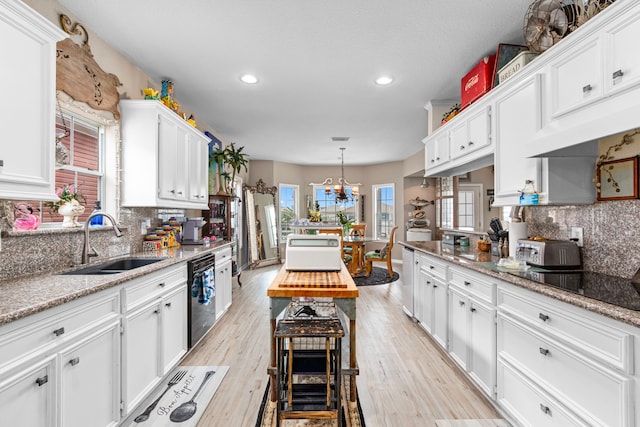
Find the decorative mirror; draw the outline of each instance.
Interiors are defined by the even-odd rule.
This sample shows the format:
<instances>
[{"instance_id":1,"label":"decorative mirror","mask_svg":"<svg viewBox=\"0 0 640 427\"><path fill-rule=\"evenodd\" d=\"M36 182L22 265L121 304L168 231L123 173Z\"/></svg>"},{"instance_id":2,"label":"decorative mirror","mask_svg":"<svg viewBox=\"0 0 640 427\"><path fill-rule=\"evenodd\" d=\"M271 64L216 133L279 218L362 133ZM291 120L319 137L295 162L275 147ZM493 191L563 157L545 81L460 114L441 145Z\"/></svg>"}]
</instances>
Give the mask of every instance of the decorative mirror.
<instances>
[{"instance_id":1,"label":"decorative mirror","mask_svg":"<svg viewBox=\"0 0 640 427\"><path fill-rule=\"evenodd\" d=\"M280 263L279 237L278 220L277 187L267 187L265 183L260 178L255 186L243 185L243 190L245 194L249 256L249 260L252 269L261 266Z\"/></svg>"}]
</instances>

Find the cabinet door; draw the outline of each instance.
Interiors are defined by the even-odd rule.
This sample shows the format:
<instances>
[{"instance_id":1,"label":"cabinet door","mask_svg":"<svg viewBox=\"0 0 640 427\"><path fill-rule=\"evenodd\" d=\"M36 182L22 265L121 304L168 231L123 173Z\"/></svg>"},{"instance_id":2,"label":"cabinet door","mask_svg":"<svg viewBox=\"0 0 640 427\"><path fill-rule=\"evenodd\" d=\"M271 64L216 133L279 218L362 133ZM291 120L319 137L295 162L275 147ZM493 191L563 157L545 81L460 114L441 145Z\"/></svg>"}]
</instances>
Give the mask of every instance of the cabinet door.
<instances>
[{"instance_id":1,"label":"cabinet door","mask_svg":"<svg viewBox=\"0 0 640 427\"><path fill-rule=\"evenodd\" d=\"M2 47L2 56L8 60L0 69L0 81L5 82L3 86L3 98L12 101L0 103L0 115L3 121L3 135L0 144L0 199L29 200L57 200L54 188L54 172L55 160L54 153L55 105L55 41L64 39L64 34L47 20L20 2L4 2L0 7L0 39L4 41Z\"/></svg>"},{"instance_id":2,"label":"cabinet door","mask_svg":"<svg viewBox=\"0 0 640 427\"><path fill-rule=\"evenodd\" d=\"M207 152L208 146L204 141L194 135L188 135L188 172L189 176L188 185L188 197L190 202L201 203L206 203L208 192L208 157Z\"/></svg>"},{"instance_id":3,"label":"cabinet door","mask_svg":"<svg viewBox=\"0 0 640 427\"><path fill-rule=\"evenodd\" d=\"M468 350L467 345L468 341L469 319L469 305L467 297L452 287L449 287L449 354L463 369L467 370L468 358Z\"/></svg>"},{"instance_id":4,"label":"cabinet door","mask_svg":"<svg viewBox=\"0 0 640 427\"><path fill-rule=\"evenodd\" d=\"M54 377L55 373L54 365L55 361L54 356L50 356L37 363L3 373L0 379L0 417L1 425L27 427L55 427L55 406L56 384Z\"/></svg>"},{"instance_id":5,"label":"cabinet door","mask_svg":"<svg viewBox=\"0 0 640 427\"><path fill-rule=\"evenodd\" d=\"M430 139L426 142L425 153L426 165L425 165L427 172L431 169L435 168L449 161L449 131L442 131L442 132Z\"/></svg>"},{"instance_id":6,"label":"cabinet door","mask_svg":"<svg viewBox=\"0 0 640 427\"><path fill-rule=\"evenodd\" d=\"M524 157L523 148L541 127L540 80L540 75L537 74L526 79L519 85L511 90L502 98L496 101L496 117L495 188L495 206L511 206L519 204L520 191L524 186L526 180L532 180L537 189L541 187L541 163L540 159Z\"/></svg>"},{"instance_id":7,"label":"cabinet door","mask_svg":"<svg viewBox=\"0 0 640 427\"><path fill-rule=\"evenodd\" d=\"M216 266L215 279L215 285L216 293L215 297L216 313L216 319L221 318L231 304L231 292L232 270L232 264L229 259L228 261Z\"/></svg>"},{"instance_id":8,"label":"cabinet door","mask_svg":"<svg viewBox=\"0 0 640 427\"><path fill-rule=\"evenodd\" d=\"M624 18L605 33L605 67L604 71L605 91L619 91L636 85L640 83L640 56L632 53L637 51L637 43L640 38L640 9L636 8L635 12L628 13Z\"/></svg>"},{"instance_id":9,"label":"cabinet door","mask_svg":"<svg viewBox=\"0 0 640 427\"><path fill-rule=\"evenodd\" d=\"M470 312L470 334L469 339L470 354L469 373L476 381L482 390L493 399L496 379L496 310L487 305L478 302L471 299L469 308Z\"/></svg>"},{"instance_id":10,"label":"cabinet door","mask_svg":"<svg viewBox=\"0 0 640 427\"><path fill-rule=\"evenodd\" d=\"M452 128L450 132L450 151L451 159L457 158L466 155L486 146L490 144L490 107L488 106L474 113L463 122Z\"/></svg>"},{"instance_id":11,"label":"cabinet door","mask_svg":"<svg viewBox=\"0 0 640 427\"><path fill-rule=\"evenodd\" d=\"M417 276L415 280L414 293L414 317L419 323L424 325L426 323L425 318L425 313L424 306L426 291L426 282L430 276L419 267Z\"/></svg>"},{"instance_id":12,"label":"cabinet door","mask_svg":"<svg viewBox=\"0 0 640 427\"><path fill-rule=\"evenodd\" d=\"M163 298L162 305L162 327L163 369L163 373L166 374L177 365L180 359L187 352L187 286L186 283Z\"/></svg>"},{"instance_id":13,"label":"cabinet door","mask_svg":"<svg viewBox=\"0 0 640 427\"><path fill-rule=\"evenodd\" d=\"M158 119L158 180L159 186L158 193L158 197L166 199L179 199L178 191L176 183L176 170L177 166L176 161L178 129L175 123L159 114Z\"/></svg>"},{"instance_id":14,"label":"cabinet door","mask_svg":"<svg viewBox=\"0 0 640 427\"><path fill-rule=\"evenodd\" d=\"M447 349L447 331L448 327L447 310L448 306L447 285L444 283L434 279L433 290L433 321L432 334L435 339L443 348Z\"/></svg>"},{"instance_id":15,"label":"cabinet door","mask_svg":"<svg viewBox=\"0 0 640 427\"><path fill-rule=\"evenodd\" d=\"M468 133L467 120L455 124L450 130L450 151L451 159L455 159L464 155L468 152Z\"/></svg>"},{"instance_id":16,"label":"cabinet door","mask_svg":"<svg viewBox=\"0 0 640 427\"><path fill-rule=\"evenodd\" d=\"M599 36L593 36L578 47L571 50L550 65L551 103L551 114L554 118L572 111L601 97L603 93L602 74L601 44Z\"/></svg>"},{"instance_id":17,"label":"cabinet door","mask_svg":"<svg viewBox=\"0 0 640 427\"><path fill-rule=\"evenodd\" d=\"M61 388L59 417L61 426L70 427L81 427L92 426L101 427L118 425L120 413L120 321L115 321L95 331L72 347L62 351L60 355Z\"/></svg>"},{"instance_id":18,"label":"cabinet door","mask_svg":"<svg viewBox=\"0 0 640 427\"><path fill-rule=\"evenodd\" d=\"M161 309L159 300L126 315L124 323L123 348L123 385L125 408L125 415L134 407L150 392L160 379L163 371L160 365L160 315Z\"/></svg>"}]
</instances>

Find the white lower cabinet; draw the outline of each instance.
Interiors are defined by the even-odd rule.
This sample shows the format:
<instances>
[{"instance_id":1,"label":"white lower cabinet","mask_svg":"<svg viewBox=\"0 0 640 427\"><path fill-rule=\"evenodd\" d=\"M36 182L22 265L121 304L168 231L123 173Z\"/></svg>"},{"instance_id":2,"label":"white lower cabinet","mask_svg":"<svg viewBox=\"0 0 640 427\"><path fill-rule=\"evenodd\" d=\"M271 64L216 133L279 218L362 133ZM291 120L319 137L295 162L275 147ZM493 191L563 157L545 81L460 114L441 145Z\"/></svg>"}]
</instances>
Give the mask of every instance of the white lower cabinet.
<instances>
[{"instance_id":1,"label":"white lower cabinet","mask_svg":"<svg viewBox=\"0 0 640 427\"><path fill-rule=\"evenodd\" d=\"M175 267L169 267L130 282L124 284L123 291L123 369L122 373L123 383L123 418L128 415L178 362L187 350L187 269L185 264Z\"/></svg>"},{"instance_id":2,"label":"white lower cabinet","mask_svg":"<svg viewBox=\"0 0 640 427\"><path fill-rule=\"evenodd\" d=\"M501 408L506 411L513 420L517 420L520 425L530 427L569 427L576 426L585 427L589 425L578 418L563 405L539 387L506 361L500 360L498 364L498 379L499 383L497 401Z\"/></svg>"},{"instance_id":3,"label":"white lower cabinet","mask_svg":"<svg viewBox=\"0 0 640 427\"><path fill-rule=\"evenodd\" d=\"M215 252L215 296L216 320L220 319L226 312L232 303L232 256L231 247L229 246Z\"/></svg>"},{"instance_id":4,"label":"white lower cabinet","mask_svg":"<svg viewBox=\"0 0 640 427\"><path fill-rule=\"evenodd\" d=\"M3 425L12 426L35 427L51 427L56 426L55 420L56 404L55 355L50 355L35 363L29 363L5 372L0 379L0 415Z\"/></svg>"},{"instance_id":5,"label":"white lower cabinet","mask_svg":"<svg viewBox=\"0 0 640 427\"><path fill-rule=\"evenodd\" d=\"M34 427L116 426L120 420L120 341L119 294L118 289L104 291L5 325L0 328L0 417L2 425Z\"/></svg>"},{"instance_id":6,"label":"white lower cabinet","mask_svg":"<svg viewBox=\"0 0 640 427\"><path fill-rule=\"evenodd\" d=\"M501 373L499 379L500 401L511 414L525 425L545 425L562 426L567 425L618 426L629 427L635 425L634 398L637 386L635 378L627 373L633 370L633 356L629 343L633 341L633 337L621 329L608 325L597 315L568 306L522 289L505 284L499 287L498 339L497 346ZM529 388L538 393L541 407L555 403L556 409L543 414L547 417L559 413L560 421L545 418L547 424L539 424L540 413L531 411L528 402L510 393L510 388L525 387L514 385L517 381L529 384ZM601 349L615 348L609 344L618 342L619 359L601 356ZM563 424L567 417L572 420L572 424ZM536 319L532 313L540 313ZM591 348L584 347L587 342Z\"/></svg>"},{"instance_id":7,"label":"white lower cabinet","mask_svg":"<svg viewBox=\"0 0 640 427\"><path fill-rule=\"evenodd\" d=\"M496 319L495 296L495 284L487 277L456 266L450 268L449 303L449 352L451 356L475 381L481 390L491 398L495 398L496 370Z\"/></svg>"},{"instance_id":8,"label":"white lower cabinet","mask_svg":"<svg viewBox=\"0 0 640 427\"><path fill-rule=\"evenodd\" d=\"M117 425L120 417L120 393L115 385L119 384L120 372L120 319L116 319L99 329L77 343L63 350L60 354L59 360L60 364L61 388L60 396L61 400L60 425L65 427L108 426Z\"/></svg>"},{"instance_id":9,"label":"white lower cabinet","mask_svg":"<svg viewBox=\"0 0 640 427\"><path fill-rule=\"evenodd\" d=\"M433 259L425 254L419 256L419 265L417 279L415 286L415 298L416 312L414 316L419 323L443 348L447 349L447 300L446 265Z\"/></svg>"}]
</instances>

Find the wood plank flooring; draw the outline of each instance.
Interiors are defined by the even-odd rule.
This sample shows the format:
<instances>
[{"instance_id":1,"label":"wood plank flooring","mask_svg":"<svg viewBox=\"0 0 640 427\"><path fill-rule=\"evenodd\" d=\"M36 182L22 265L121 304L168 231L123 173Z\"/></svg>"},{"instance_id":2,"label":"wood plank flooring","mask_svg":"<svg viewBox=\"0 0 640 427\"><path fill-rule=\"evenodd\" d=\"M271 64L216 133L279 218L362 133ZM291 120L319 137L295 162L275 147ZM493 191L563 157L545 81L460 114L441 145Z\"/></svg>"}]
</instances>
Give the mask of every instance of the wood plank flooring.
<instances>
[{"instance_id":1,"label":"wood plank flooring","mask_svg":"<svg viewBox=\"0 0 640 427\"><path fill-rule=\"evenodd\" d=\"M361 287L357 303L358 357L360 372L357 381L359 396L367 427L435 427L435 420L474 419L493 419L501 417L482 395L476 390L421 328L402 312L400 281L392 284ZM269 360L269 303L265 292L281 266L276 265L243 272L241 278L243 284L240 288L234 279L233 292L233 303L229 311L213 329L183 361L182 365L223 365L231 368L199 422L198 427L254 427L265 388L268 382L267 368Z\"/></svg>"}]
</instances>

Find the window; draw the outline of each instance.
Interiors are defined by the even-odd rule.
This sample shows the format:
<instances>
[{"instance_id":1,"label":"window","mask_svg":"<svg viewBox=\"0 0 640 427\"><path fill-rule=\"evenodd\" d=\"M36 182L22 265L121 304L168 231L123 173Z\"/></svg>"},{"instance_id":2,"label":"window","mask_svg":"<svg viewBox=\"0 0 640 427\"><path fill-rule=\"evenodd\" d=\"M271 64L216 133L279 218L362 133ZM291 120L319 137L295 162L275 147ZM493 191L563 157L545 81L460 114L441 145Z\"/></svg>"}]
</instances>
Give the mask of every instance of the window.
<instances>
[{"instance_id":1,"label":"window","mask_svg":"<svg viewBox=\"0 0 640 427\"><path fill-rule=\"evenodd\" d=\"M319 185L317 186L313 186L313 203L318 202L320 209L322 221L326 223L338 223L338 212L343 211L348 218L355 222L357 221L358 215L358 205L357 200L353 198L352 191L352 187L345 186L345 192L349 198L348 201L336 203L335 193L332 190L328 195L325 190L325 187ZM314 206L309 207L314 208Z\"/></svg>"},{"instance_id":2,"label":"window","mask_svg":"<svg viewBox=\"0 0 640 427\"><path fill-rule=\"evenodd\" d=\"M66 112L56 114L56 134L63 135L61 142L67 154L67 163L62 165L57 165L55 173L55 189L59 188L65 185L73 184L84 198L80 202L85 208L85 212L79 217L79 221L84 221L92 213L96 200L103 200L104 190L104 167L103 163L105 134L105 127L87 119L78 117ZM62 221L62 217L49 209L42 201L22 201L15 204L25 203L35 210L39 210L42 223L56 223ZM101 206L104 208L104 201Z\"/></svg>"},{"instance_id":3,"label":"window","mask_svg":"<svg viewBox=\"0 0 640 427\"><path fill-rule=\"evenodd\" d=\"M372 186L374 196L373 199L373 237L379 239L385 239L389 237L391 230L395 224L395 218L394 214L395 210L395 195L394 184L381 184Z\"/></svg>"},{"instance_id":4,"label":"window","mask_svg":"<svg viewBox=\"0 0 640 427\"><path fill-rule=\"evenodd\" d=\"M436 180L436 227L443 228L454 228L454 177L443 177Z\"/></svg>"},{"instance_id":5,"label":"window","mask_svg":"<svg viewBox=\"0 0 640 427\"><path fill-rule=\"evenodd\" d=\"M279 184L280 212L281 235L280 238L282 242L286 241L288 235L292 233L293 231L290 226L291 222L299 218L299 185L283 184Z\"/></svg>"},{"instance_id":6,"label":"window","mask_svg":"<svg viewBox=\"0 0 640 427\"><path fill-rule=\"evenodd\" d=\"M482 229L483 218L481 206L482 202L481 196L482 194L482 184L458 184L458 227L463 228L478 229Z\"/></svg>"}]
</instances>

